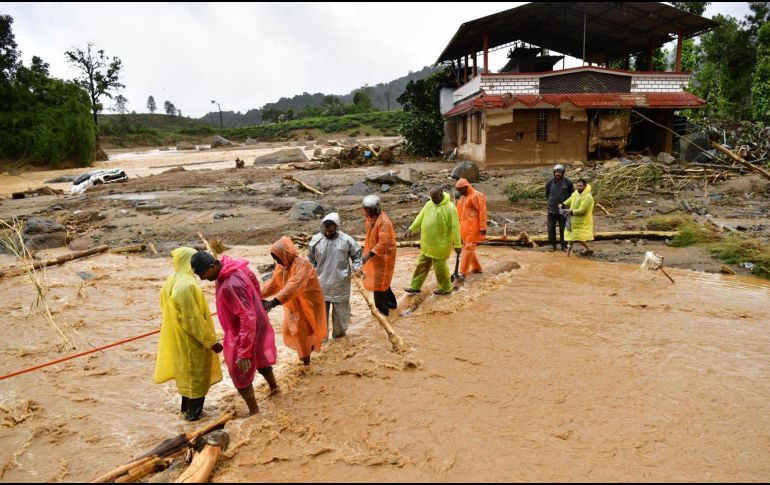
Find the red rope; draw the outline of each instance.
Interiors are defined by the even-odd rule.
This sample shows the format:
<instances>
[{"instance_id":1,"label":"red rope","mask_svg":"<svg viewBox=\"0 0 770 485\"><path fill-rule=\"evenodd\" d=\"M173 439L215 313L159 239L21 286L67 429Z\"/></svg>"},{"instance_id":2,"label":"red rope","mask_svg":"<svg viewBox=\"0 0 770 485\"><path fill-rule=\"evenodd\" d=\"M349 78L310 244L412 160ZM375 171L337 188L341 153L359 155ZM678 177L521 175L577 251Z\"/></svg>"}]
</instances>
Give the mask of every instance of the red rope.
<instances>
[{"instance_id":1,"label":"red rope","mask_svg":"<svg viewBox=\"0 0 770 485\"><path fill-rule=\"evenodd\" d=\"M65 357L52 361L25 369L1 376L0 377L0 381L9 378L13 377L70 360L120 345L156 334L160 332L160 329L130 338L129 338L96 348L83 352ZM215 311L212 316L216 315Z\"/></svg>"}]
</instances>

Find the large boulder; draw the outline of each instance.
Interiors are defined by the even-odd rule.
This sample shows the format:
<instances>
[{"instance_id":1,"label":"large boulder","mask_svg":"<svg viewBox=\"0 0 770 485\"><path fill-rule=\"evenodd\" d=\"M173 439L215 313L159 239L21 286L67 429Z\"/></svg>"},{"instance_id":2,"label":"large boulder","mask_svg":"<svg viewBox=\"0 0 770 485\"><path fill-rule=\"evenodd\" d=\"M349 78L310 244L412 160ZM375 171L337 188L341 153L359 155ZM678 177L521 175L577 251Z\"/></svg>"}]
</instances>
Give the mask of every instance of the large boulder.
<instances>
[{"instance_id":1,"label":"large boulder","mask_svg":"<svg viewBox=\"0 0 770 485\"><path fill-rule=\"evenodd\" d=\"M232 147L233 145L230 141L218 135L213 137L213 139L211 143L211 148L228 147Z\"/></svg>"},{"instance_id":2,"label":"large boulder","mask_svg":"<svg viewBox=\"0 0 770 485\"><path fill-rule=\"evenodd\" d=\"M195 150L197 147L193 144L189 142L183 141L181 141L176 144L176 149L179 150Z\"/></svg>"},{"instance_id":3,"label":"large boulder","mask_svg":"<svg viewBox=\"0 0 770 485\"><path fill-rule=\"evenodd\" d=\"M419 182L419 175L417 171L411 168L403 168L396 173L397 180L401 183L409 185Z\"/></svg>"},{"instance_id":4,"label":"large boulder","mask_svg":"<svg viewBox=\"0 0 770 485\"><path fill-rule=\"evenodd\" d=\"M27 221L22 234L24 243L30 250L34 250L60 247L65 246L67 230L63 225L51 220L35 217L30 217Z\"/></svg>"},{"instance_id":5,"label":"large boulder","mask_svg":"<svg viewBox=\"0 0 770 485\"><path fill-rule=\"evenodd\" d=\"M329 157L334 156L338 156L342 152L342 148L337 147L333 147L331 148L327 148L322 151L322 155L325 156Z\"/></svg>"},{"instance_id":6,"label":"large boulder","mask_svg":"<svg viewBox=\"0 0 770 485\"><path fill-rule=\"evenodd\" d=\"M293 205L288 214L289 218L293 220L300 220L300 221L317 219L321 217L325 214L325 207L314 201L299 201Z\"/></svg>"},{"instance_id":7,"label":"large boulder","mask_svg":"<svg viewBox=\"0 0 770 485\"><path fill-rule=\"evenodd\" d=\"M316 147L314 150L313 154L314 156L318 156L322 155L323 149L320 147Z\"/></svg>"},{"instance_id":8,"label":"large boulder","mask_svg":"<svg viewBox=\"0 0 770 485\"><path fill-rule=\"evenodd\" d=\"M464 161L457 164L452 171L450 175L453 179L458 180L461 178L465 178L467 180L472 183L477 181L480 171L477 165L473 162L468 161Z\"/></svg>"},{"instance_id":9,"label":"large boulder","mask_svg":"<svg viewBox=\"0 0 770 485\"><path fill-rule=\"evenodd\" d=\"M298 162L307 162L309 160L301 148L288 148L257 157L254 162L254 165L273 165Z\"/></svg>"},{"instance_id":10,"label":"large boulder","mask_svg":"<svg viewBox=\"0 0 770 485\"><path fill-rule=\"evenodd\" d=\"M398 178L395 171L387 171L389 172L377 173L371 173L366 176L366 180L374 183L381 184L385 183L390 184L394 184L398 182Z\"/></svg>"},{"instance_id":11,"label":"large boulder","mask_svg":"<svg viewBox=\"0 0 770 485\"><path fill-rule=\"evenodd\" d=\"M249 146L258 144L258 141L254 139L250 138L247 138L245 141L245 145L249 145Z\"/></svg>"},{"instance_id":12,"label":"large boulder","mask_svg":"<svg viewBox=\"0 0 770 485\"><path fill-rule=\"evenodd\" d=\"M364 196L369 195L373 192L366 183L362 182L357 182L349 189L345 193L345 195L353 195Z\"/></svg>"}]
</instances>

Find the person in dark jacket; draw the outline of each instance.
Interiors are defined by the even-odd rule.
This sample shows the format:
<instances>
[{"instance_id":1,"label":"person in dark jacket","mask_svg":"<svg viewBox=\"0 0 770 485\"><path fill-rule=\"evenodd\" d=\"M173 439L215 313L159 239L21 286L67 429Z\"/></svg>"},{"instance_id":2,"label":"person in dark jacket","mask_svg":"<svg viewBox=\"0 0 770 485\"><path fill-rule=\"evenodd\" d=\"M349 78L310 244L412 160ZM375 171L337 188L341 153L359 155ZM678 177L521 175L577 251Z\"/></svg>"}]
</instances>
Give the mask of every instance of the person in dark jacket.
<instances>
[{"instance_id":1,"label":"person in dark jacket","mask_svg":"<svg viewBox=\"0 0 770 485\"><path fill-rule=\"evenodd\" d=\"M552 247L552 251L556 251L557 242L556 237L556 226L557 222L559 226L561 250L563 251L567 249L567 244L564 238L565 224L566 223L565 216L560 214L560 205L564 203L571 195L574 191L573 183L569 179L564 176L565 170L563 165L558 164L553 167L553 177L545 184L545 191L547 202L547 225L549 241Z\"/></svg>"}]
</instances>

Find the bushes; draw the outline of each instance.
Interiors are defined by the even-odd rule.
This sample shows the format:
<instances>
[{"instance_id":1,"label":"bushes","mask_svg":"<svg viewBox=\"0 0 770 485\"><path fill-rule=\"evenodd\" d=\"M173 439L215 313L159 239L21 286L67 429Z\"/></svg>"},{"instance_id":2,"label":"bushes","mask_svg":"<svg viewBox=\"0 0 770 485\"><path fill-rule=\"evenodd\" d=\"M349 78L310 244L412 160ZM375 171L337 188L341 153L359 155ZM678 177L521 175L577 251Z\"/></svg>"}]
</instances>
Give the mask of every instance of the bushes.
<instances>
[{"instance_id":1,"label":"bushes","mask_svg":"<svg viewBox=\"0 0 770 485\"><path fill-rule=\"evenodd\" d=\"M543 184L536 184L525 186L514 183L510 183L505 188L504 192L510 201L515 203L521 200L533 199L536 200L545 200L545 189Z\"/></svg>"},{"instance_id":2,"label":"bushes","mask_svg":"<svg viewBox=\"0 0 770 485\"><path fill-rule=\"evenodd\" d=\"M301 119L278 123L234 129L227 131L227 135L231 138L241 140L248 138L259 140L285 140L290 138L293 132L303 130L319 130L325 133L346 133L366 131L394 132L407 116L403 111L390 111L388 112L373 112L331 117L320 117Z\"/></svg>"}]
</instances>

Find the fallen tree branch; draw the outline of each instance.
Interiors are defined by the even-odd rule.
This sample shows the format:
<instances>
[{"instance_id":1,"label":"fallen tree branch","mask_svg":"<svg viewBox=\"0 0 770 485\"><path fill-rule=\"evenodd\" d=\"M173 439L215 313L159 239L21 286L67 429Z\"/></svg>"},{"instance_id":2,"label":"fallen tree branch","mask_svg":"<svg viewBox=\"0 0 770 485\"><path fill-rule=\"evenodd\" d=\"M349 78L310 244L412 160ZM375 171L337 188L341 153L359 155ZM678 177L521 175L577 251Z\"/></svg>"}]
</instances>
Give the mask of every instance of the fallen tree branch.
<instances>
[{"instance_id":1,"label":"fallen tree branch","mask_svg":"<svg viewBox=\"0 0 770 485\"><path fill-rule=\"evenodd\" d=\"M110 247L107 245L101 245L96 247L81 251L75 252L55 258L32 263L32 268L35 269L63 264L69 261L82 258L107 251ZM21 267L19 268L10 268L0 271L0 278L16 276L25 273L28 268Z\"/></svg>"},{"instance_id":2,"label":"fallen tree branch","mask_svg":"<svg viewBox=\"0 0 770 485\"><path fill-rule=\"evenodd\" d=\"M115 248L109 250L110 253L119 254L123 253L127 253L142 252L147 248L147 244L137 244Z\"/></svg>"},{"instance_id":3,"label":"fallen tree branch","mask_svg":"<svg viewBox=\"0 0 770 485\"><path fill-rule=\"evenodd\" d=\"M725 147L717 143L712 141L711 145L718 150L727 155L740 164L746 167L770 180L770 172L762 168L750 163L731 151Z\"/></svg>"},{"instance_id":4,"label":"fallen tree branch","mask_svg":"<svg viewBox=\"0 0 770 485\"><path fill-rule=\"evenodd\" d=\"M636 239L657 240L662 240L671 239L677 235L678 231L609 231L609 232L594 233L594 240ZM526 232L521 232L517 237L513 238L502 236L487 236L486 240L479 242L480 245L516 246L537 247L537 243L547 243L549 240L547 235L528 236ZM397 247L401 248L412 247L420 247L420 241L402 241L397 243Z\"/></svg>"},{"instance_id":5,"label":"fallen tree branch","mask_svg":"<svg viewBox=\"0 0 770 485\"><path fill-rule=\"evenodd\" d=\"M318 195L325 195L320 191L310 186L291 175L288 175L283 178L285 179L296 183L308 191L309 191Z\"/></svg>"}]
</instances>

